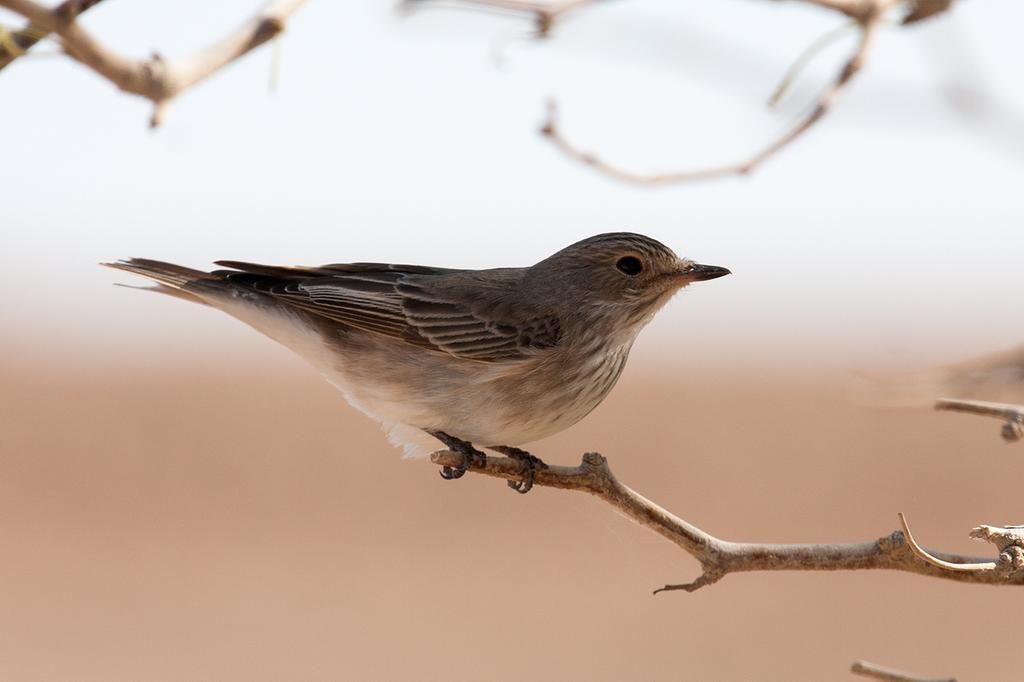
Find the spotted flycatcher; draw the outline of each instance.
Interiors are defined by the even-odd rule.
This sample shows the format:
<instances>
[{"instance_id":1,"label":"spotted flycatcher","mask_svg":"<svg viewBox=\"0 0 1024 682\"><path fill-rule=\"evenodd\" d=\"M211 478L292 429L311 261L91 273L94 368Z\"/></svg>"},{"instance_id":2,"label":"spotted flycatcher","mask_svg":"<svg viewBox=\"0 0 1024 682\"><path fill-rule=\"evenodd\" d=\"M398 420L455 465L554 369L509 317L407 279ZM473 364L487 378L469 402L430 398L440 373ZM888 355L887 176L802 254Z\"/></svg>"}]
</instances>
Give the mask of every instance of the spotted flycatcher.
<instances>
[{"instance_id":1,"label":"spotted flycatcher","mask_svg":"<svg viewBox=\"0 0 1024 682\"><path fill-rule=\"evenodd\" d=\"M334 264L317 267L279 267L232 261L216 261L226 269L205 272L154 260L132 259L106 264L157 281L157 290L220 309L292 349L319 369L358 409L382 422L394 443L404 445L408 455L423 451L418 437L429 434L464 456L463 467L442 470L444 478L457 478L482 457L472 442L524 461L524 481L509 483L522 493L530 489L535 468L544 464L517 446L552 435L576 423L596 407L616 384L638 332L677 291L693 282L727 276L729 270L684 259L653 238L631 233L608 233L575 243L530 267L469 270L377 263Z\"/></svg>"}]
</instances>

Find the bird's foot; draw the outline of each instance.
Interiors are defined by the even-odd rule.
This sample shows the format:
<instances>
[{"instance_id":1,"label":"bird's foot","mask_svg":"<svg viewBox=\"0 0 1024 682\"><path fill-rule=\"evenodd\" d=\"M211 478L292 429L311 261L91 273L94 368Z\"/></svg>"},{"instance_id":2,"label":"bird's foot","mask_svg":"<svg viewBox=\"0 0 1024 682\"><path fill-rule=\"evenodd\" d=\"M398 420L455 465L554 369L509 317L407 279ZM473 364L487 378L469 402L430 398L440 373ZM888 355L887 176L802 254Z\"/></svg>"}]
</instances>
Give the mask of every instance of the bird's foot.
<instances>
[{"instance_id":1,"label":"bird's foot","mask_svg":"<svg viewBox=\"0 0 1024 682\"><path fill-rule=\"evenodd\" d=\"M439 475L446 480L454 480L462 477L471 466L483 467L486 461L486 455L473 447L472 443L462 440L440 431L427 431L430 435L438 439L450 450L463 455L463 462L457 467L443 466Z\"/></svg>"},{"instance_id":2,"label":"bird's foot","mask_svg":"<svg viewBox=\"0 0 1024 682\"><path fill-rule=\"evenodd\" d=\"M493 446L488 449L490 449L522 462L524 466L521 480L517 481L507 480L508 486L520 494L524 494L530 491L534 484L537 468L547 468L547 465L541 460L527 451L515 447L505 446Z\"/></svg>"}]
</instances>

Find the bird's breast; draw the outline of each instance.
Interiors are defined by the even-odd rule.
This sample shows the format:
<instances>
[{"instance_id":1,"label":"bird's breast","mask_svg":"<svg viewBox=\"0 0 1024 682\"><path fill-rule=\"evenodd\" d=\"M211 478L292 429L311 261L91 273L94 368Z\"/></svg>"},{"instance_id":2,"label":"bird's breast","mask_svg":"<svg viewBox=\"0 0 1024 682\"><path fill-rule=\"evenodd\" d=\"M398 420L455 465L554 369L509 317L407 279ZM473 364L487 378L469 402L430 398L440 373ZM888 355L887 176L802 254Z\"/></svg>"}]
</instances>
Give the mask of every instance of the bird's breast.
<instances>
[{"instance_id":1,"label":"bird's breast","mask_svg":"<svg viewBox=\"0 0 1024 682\"><path fill-rule=\"evenodd\" d=\"M499 430L507 440L498 440L491 444L519 444L544 438L572 426L596 408L612 389L620 376L627 360L631 344L608 346L593 342L566 349L558 356L545 359L524 375L503 378L499 391L504 397Z\"/></svg>"}]
</instances>

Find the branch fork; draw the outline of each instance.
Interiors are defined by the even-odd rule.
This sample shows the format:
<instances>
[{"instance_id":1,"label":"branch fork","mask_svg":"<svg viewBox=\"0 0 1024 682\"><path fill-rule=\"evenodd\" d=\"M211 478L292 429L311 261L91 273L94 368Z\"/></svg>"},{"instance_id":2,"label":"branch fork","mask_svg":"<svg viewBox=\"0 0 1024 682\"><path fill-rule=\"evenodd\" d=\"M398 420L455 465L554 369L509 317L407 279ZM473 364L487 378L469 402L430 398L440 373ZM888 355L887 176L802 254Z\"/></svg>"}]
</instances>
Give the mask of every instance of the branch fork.
<instances>
[{"instance_id":1,"label":"branch fork","mask_svg":"<svg viewBox=\"0 0 1024 682\"><path fill-rule=\"evenodd\" d=\"M123 91L150 100L155 107L150 121L151 128L161 124L169 103L180 94L281 33L291 15L303 5L305 0L271 0L256 15L233 32L206 48L190 56L178 59L167 59L156 53L146 59L133 59L114 52L94 38L77 20L79 15L101 0L68 0L51 9L33 0L0 0L0 6L23 16L30 24L24 31L31 36L55 35L68 55L105 78ZM7 50L0 50L0 69L18 56ZM24 52L35 43L20 41L15 44Z\"/></svg>"},{"instance_id":2,"label":"branch fork","mask_svg":"<svg viewBox=\"0 0 1024 682\"><path fill-rule=\"evenodd\" d=\"M539 131L566 156L617 180L638 185L654 186L748 174L803 135L830 112L841 94L861 71L879 30L891 13L899 7L905 10L899 24L904 25L913 24L949 10L955 0L799 0L804 3L837 13L851 21L861 34L858 43L831 83L827 85L807 114L775 140L747 158L736 162L698 169L652 173L637 172L622 167L578 146L563 133L557 114L557 105L549 100L547 118ZM567 13L594 3L598 0L553 0L549 2L538 2L534 0L460 0L465 5L515 11L533 16L538 26L538 37L548 37L555 22ZM784 89L792 74L792 69L779 88ZM781 93L777 90L773 100L777 100Z\"/></svg>"},{"instance_id":3,"label":"branch fork","mask_svg":"<svg viewBox=\"0 0 1024 682\"><path fill-rule=\"evenodd\" d=\"M702 574L692 582L664 585L654 593L680 590L690 592L715 583L730 573L758 571L890 569L972 583L1024 585L1024 528L981 526L972 532L972 536L992 542L1001 553L996 561L925 549L918 545L901 513L902 528L874 541L844 544L781 544L734 542L717 538L652 502L619 481L612 472L607 459L598 453L585 453L578 467L550 466L536 470L535 486L582 491L597 496L635 522L665 537L699 561L702 567ZM507 480L519 480L522 474L522 463L512 458L487 455L482 462L474 462L467 471ZM463 463L463 455L446 449L431 454L433 464L455 467Z\"/></svg>"}]
</instances>

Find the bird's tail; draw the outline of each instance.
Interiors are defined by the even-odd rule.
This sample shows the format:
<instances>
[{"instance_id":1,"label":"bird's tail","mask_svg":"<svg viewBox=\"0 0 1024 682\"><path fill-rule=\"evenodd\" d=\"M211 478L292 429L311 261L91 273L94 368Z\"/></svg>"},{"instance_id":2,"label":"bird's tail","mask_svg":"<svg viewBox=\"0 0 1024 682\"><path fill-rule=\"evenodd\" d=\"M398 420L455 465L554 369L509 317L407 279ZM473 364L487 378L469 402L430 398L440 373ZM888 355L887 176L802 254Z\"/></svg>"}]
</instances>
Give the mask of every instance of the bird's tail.
<instances>
[{"instance_id":1,"label":"bird's tail","mask_svg":"<svg viewBox=\"0 0 1024 682\"><path fill-rule=\"evenodd\" d=\"M132 287L156 292L199 303L207 303L195 291L187 288L191 285L216 281L215 277L209 273L161 261L137 258L131 258L114 262L105 262L100 265L121 270L145 277L157 283L156 287Z\"/></svg>"}]
</instances>

